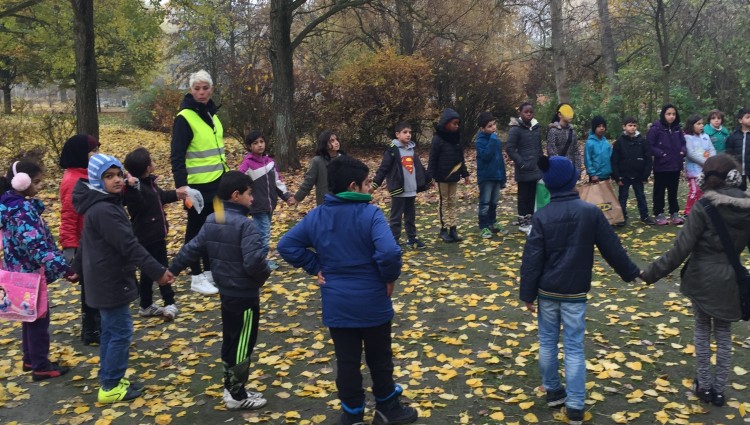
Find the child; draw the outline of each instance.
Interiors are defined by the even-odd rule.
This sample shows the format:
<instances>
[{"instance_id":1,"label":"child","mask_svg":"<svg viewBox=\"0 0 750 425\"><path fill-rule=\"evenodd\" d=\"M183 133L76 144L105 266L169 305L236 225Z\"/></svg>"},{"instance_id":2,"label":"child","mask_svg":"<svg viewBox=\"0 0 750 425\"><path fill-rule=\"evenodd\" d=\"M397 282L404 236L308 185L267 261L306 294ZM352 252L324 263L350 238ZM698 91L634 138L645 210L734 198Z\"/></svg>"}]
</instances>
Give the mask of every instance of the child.
<instances>
[{"instance_id":1,"label":"child","mask_svg":"<svg viewBox=\"0 0 750 425\"><path fill-rule=\"evenodd\" d=\"M281 180L273 159L264 154L266 146L266 139L260 131L253 131L245 138L245 147L249 152L245 157L238 170L251 178L254 200L250 208L250 214L255 221L260 232L263 245L263 257L267 257L269 251L272 216L279 197L290 206L296 204L296 200L288 193L285 185ZM271 270L277 269L278 265L269 259L268 263Z\"/></svg>"},{"instance_id":2,"label":"child","mask_svg":"<svg viewBox=\"0 0 750 425\"><path fill-rule=\"evenodd\" d=\"M403 424L415 422L418 416L415 409L403 406L400 401L401 387L394 383L391 326L394 312L391 300L395 280L399 277L401 269L401 249L395 241L379 208L372 204L367 185L368 167L352 157L341 157L331 162L328 171L332 194L326 195L325 203L310 212L279 241L278 248L280 255L293 266L302 268L311 275L317 275L321 290L323 324L329 328L334 344L337 366L336 384L343 411L339 424L346 425L363 423L365 399L360 368L363 343L365 348L365 356L373 382L372 389L377 402L373 424Z\"/></svg>"},{"instance_id":3,"label":"child","mask_svg":"<svg viewBox=\"0 0 750 425\"><path fill-rule=\"evenodd\" d=\"M715 109L710 111L706 120L710 125L704 128L704 132L709 136L717 154L724 153L726 147L725 143L728 136L729 136L729 132L726 127L723 126L725 115L722 111Z\"/></svg>"},{"instance_id":4,"label":"child","mask_svg":"<svg viewBox=\"0 0 750 425\"><path fill-rule=\"evenodd\" d=\"M59 238L67 263L71 264L78 248L83 228L83 216L77 214L72 204L72 194L74 187L78 180L87 178L88 159L98 151L100 144L98 140L91 135L79 134L71 137L64 143L59 160L59 166L65 170L60 184L59 193L61 208L61 213L59 231ZM81 296L81 339L85 345L98 344L100 335L99 326L99 311L90 307L85 303L84 277L79 275L79 284Z\"/></svg>"},{"instance_id":5,"label":"child","mask_svg":"<svg viewBox=\"0 0 750 425\"><path fill-rule=\"evenodd\" d=\"M654 158L653 165L654 178L653 199L653 213L657 225L667 225L671 223L679 226L685 222L678 213L680 209L677 196L679 187L680 173L683 166L683 159L686 155L686 144L683 131L680 127L680 119L679 114L675 106L671 104L667 104L662 107L659 119L652 124L647 134L647 140ZM668 219L664 214L664 200L665 192L667 192L670 218Z\"/></svg>"},{"instance_id":6,"label":"child","mask_svg":"<svg viewBox=\"0 0 750 425\"><path fill-rule=\"evenodd\" d=\"M125 156L124 165L129 174L134 177L129 178L124 194L124 203L129 213L134 233L138 239L139 243L164 267L168 267L167 248L166 240L168 229L168 224L163 205L169 203L186 198L186 190L172 190L164 191L157 184L158 176L152 175L156 167L147 148L139 147ZM170 284L159 285L164 307L159 307L153 303L153 280L141 272L139 284L140 300L139 315L143 317L163 316L168 321L174 320L179 311L175 303L174 290Z\"/></svg>"},{"instance_id":7,"label":"child","mask_svg":"<svg viewBox=\"0 0 750 425\"><path fill-rule=\"evenodd\" d=\"M680 291L692 301L694 316L694 336L696 367L696 377L693 384L693 393L704 402L720 406L725 403L724 390L727 385L731 367L732 346L731 323L739 320L741 316L740 299L737 280L733 268L724 252L724 248L702 202L696 203L686 225L678 235L672 248L647 267L642 274L643 280L652 283L669 274L689 257L690 261L684 267L681 274ZM741 253L750 241L750 197L738 188L742 181L742 175L738 165L730 156L722 154L707 159L703 167L703 172L698 180L704 199L708 200L721 216L737 254ZM714 378L711 371L712 351L710 337L712 328L716 344Z\"/></svg>"},{"instance_id":8,"label":"child","mask_svg":"<svg viewBox=\"0 0 750 425\"><path fill-rule=\"evenodd\" d=\"M305 173L303 181L298 190L293 197L297 203L302 202L309 193L314 186L316 193L316 205L321 205L324 199L324 195L328 193L327 173L326 168L332 159L344 154L340 149L340 142L336 134L330 130L326 130L319 135L315 155L311 160L307 172Z\"/></svg>"},{"instance_id":9,"label":"child","mask_svg":"<svg viewBox=\"0 0 750 425\"><path fill-rule=\"evenodd\" d=\"M612 148L606 138L606 122L604 118L600 116L596 116L592 119L591 126L591 130L585 145L584 160L590 183L595 183L600 181L609 180L612 172L611 161Z\"/></svg>"},{"instance_id":10,"label":"child","mask_svg":"<svg viewBox=\"0 0 750 425\"><path fill-rule=\"evenodd\" d=\"M574 116L574 112L571 106L566 103L560 103L557 107L556 111L548 127L547 140L547 154L549 157L558 155L568 157L573 163L577 171L581 172L581 157L576 135L575 130L571 122Z\"/></svg>"},{"instance_id":11,"label":"child","mask_svg":"<svg viewBox=\"0 0 750 425\"><path fill-rule=\"evenodd\" d=\"M598 248L602 256L625 281L632 281L640 274L639 268L631 262L604 215L598 207L580 200L574 188L579 176L573 165L567 157L542 158L539 165L543 172L543 180L551 194L551 203L536 212L524 249L521 268L520 298L531 312L535 312L534 301L538 298L539 367L543 385L547 392L546 399L548 407L566 406L566 413L570 424L582 424L586 389L586 365L584 349L585 321L587 294L591 288L594 246ZM566 387L559 381L558 346L562 324L563 336Z\"/></svg>"},{"instance_id":12,"label":"child","mask_svg":"<svg viewBox=\"0 0 750 425\"><path fill-rule=\"evenodd\" d=\"M469 182L469 174L465 163L463 149L461 145L459 132L460 118L458 113L452 109L446 107L441 114L432 139L429 157L428 168L430 174L438 184L439 198L438 210L441 227L439 236L444 242L451 243L463 240L457 233L457 183L462 176L467 185Z\"/></svg>"},{"instance_id":13,"label":"child","mask_svg":"<svg viewBox=\"0 0 750 425\"><path fill-rule=\"evenodd\" d=\"M371 186L373 190L379 188L385 178L387 182L387 187L391 195L391 211L389 221L390 228L397 243L400 239L402 216L407 236L407 245L414 248L426 248L425 244L417 238L415 201L417 193L427 190L431 183L431 179L423 166L419 157L414 151L415 143L411 142L412 132L411 124L402 122L395 126L395 138L384 154Z\"/></svg>"},{"instance_id":14,"label":"child","mask_svg":"<svg viewBox=\"0 0 750 425\"><path fill-rule=\"evenodd\" d=\"M707 158L716 155L716 151L708 135L703 132L704 126L703 121L700 115L693 114L687 120L684 128L687 152L686 163L686 176L688 180L689 190L685 208L685 216L689 215L694 203L701 197L702 193L697 183L697 179L702 171L702 167Z\"/></svg>"},{"instance_id":15,"label":"child","mask_svg":"<svg viewBox=\"0 0 750 425\"><path fill-rule=\"evenodd\" d=\"M223 209L210 215L198 235L181 249L169 268L175 275L186 268L191 262L207 254L212 264L212 269L221 299L222 337L221 357L223 362L224 389L223 400L228 409L259 409L267 404L261 393L251 392L245 389L249 374L250 359L257 339L260 312L259 301L259 290L270 275L270 270L266 262L262 239L255 220L247 218L253 202L251 190L253 183L248 176L238 171L229 171L223 175L218 188L217 196L222 201Z\"/></svg>"},{"instance_id":16,"label":"child","mask_svg":"<svg viewBox=\"0 0 750 425\"><path fill-rule=\"evenodd\" d=\"M518 220L518 231L528 234L531 227L531 219L534 212L537 181L543 177L537 166L538 159L543 155L541 143L541 136L538 122L534 117L534 107L529 103L523 103L519 108L520 117L511 117L507 141L506 152L515 165L515 177L518 187L518 197L517 204Z\"/></svg>"},{"instance_id":17,"label":"child","mask_svg":"<svg viewBox=\"0 0 750 425\"><path fill-rule=\"evenodd\" d=\"M648 215L648 208L644 192L644 184L648 182L652 166L652 158L648 143L637 130L637 121L634 117L630 116L624 119L622 124L623 132L617 139L613 145L611 158L612 176L619 186L619 200L624 216L626 225L627 219L627 202L629 194L629 189L632 185L636 199L641 222L652 226L656 222Z\"/></svg>"},{"instance_id":18,"label":"child","mask_svg":"<svg viewBox=\"0 0 750 425\"><path fill-rule=\"evenodd\" d=\"M133 326L129 304L139 296L135 273L136 267L159 284L171 283L174 279L171 273L143 248L134 234L126 212L121 203L121 196L124 185L122 165L115 157L96 153L90 158L88 168L88 180L78 180L73 192L73 204L77 213L84 216L84 227L79 251L76 256L75 269L85 275L86 304L100 311L101 323L98 403L105 403L131 400L142 395L142 386L127 380L124 376L128 366L129 348L133 333Z\"/></svg>"},{"instance_id":19,"label":"child","mask_svg":"<svg viewBox=\"0 0 750 425\"><path fill-rule=\"evenodd\" d=\"M40 200L34 198L42 187L43 172L40 166L31 161L15 161L5 176L0 177L0 231L3 254L1 268L9 271L35 273L43 268L46 281L50 283L66 275L70 277L72 274L62 252L58 249L47 225L42 216L45 207ZM47 315L32 322L22 322L23 371L32 371L32 380L37 381L63 376L70 369L49 361L50 336L49 332L50 318L48 309Z\"/></svg>"},{"instance_id":20,"label":"child","mask_svg":"<svg viewBox=\"0 0 750 425\"><path fill-rule=\"evenodd\" d=\"M738 112L736 116L739 125L726 140L726 153L734 156L734 158L741 166L740 171L742 172L743 180L740 189L744 191L747 189L747 176L750 175L750 108L741 108Z\"/></svg>"},{"instance_id":21,"label":"child","mask_svg":"<svg viewBox=\"0 0 750 425\"><path fill-rule=\"evenodd\" d=\"M506 230L496 222L496 211L501 189L505 188L506 180L506 174L501 141L496 134L496 119L488 112L482 112L478 119L479 131L476 137L477 180L479 188L478 220L481 238L491 238L492 234L502 232L507 235Z\"/></svg>"}]
</instances>

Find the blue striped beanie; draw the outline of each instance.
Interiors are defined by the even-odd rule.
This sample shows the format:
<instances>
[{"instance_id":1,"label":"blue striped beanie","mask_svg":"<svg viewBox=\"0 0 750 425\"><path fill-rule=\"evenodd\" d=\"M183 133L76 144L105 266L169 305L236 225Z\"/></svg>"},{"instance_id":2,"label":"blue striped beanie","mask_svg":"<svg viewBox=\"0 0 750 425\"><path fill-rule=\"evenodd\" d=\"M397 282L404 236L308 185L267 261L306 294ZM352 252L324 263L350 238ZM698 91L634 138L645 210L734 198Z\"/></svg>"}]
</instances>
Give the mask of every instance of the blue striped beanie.
<instances>
[{"instance_id":1,"label":"blue striped beanie","mask_svg":"<svg viewBox=\"0 0 750 425\"><path fill-rule=\"evenodd\" d=\"M110 168L116 167L122 170L122 163L115 157L103 154L94 154L89 160L87 169L88 173L89 184L93 187L100 190L104 190L104 186L101 178L104 172Z\"/></svg>"}]
</instances>

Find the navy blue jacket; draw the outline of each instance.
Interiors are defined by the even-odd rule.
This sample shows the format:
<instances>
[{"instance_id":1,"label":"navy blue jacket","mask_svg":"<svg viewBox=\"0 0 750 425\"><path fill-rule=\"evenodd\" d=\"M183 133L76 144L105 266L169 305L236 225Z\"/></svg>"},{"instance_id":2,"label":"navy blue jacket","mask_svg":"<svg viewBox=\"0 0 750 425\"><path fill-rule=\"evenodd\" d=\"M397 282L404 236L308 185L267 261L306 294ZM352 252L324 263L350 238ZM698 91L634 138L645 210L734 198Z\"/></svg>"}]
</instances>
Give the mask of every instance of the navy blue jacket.
<instances>
[{"instance_id":1,"label":"navy blue jacket","mask_svg":"<svg viewBox=\"0 0 750 425\"><path fill-rule=\"evenodd\" d=\"M146 245L165 240L168 232L168 224L164 210L163 205L168 203L177 202L178 198L175 190L163 190L156 184L156 176L151 175L140 179L140 183L137 187L126 186L123 199L131 220L133 231L141 244Z\"/></svg>"},{"instance_id":2,"label":"navy blue jacket","mask_svg":"<svg viewBox=\"0 0 750 425\"><path fill-rule=\"evenodd\" d=\"M220 294L240 298L258 298L260 288L270 276L270 270L264 257L260 233L254 221L248 217L249 209L239 204L223 201L224 215L223 220L217 220L216 213L210 214L196 237L182 247L170 266L170 271L175 275L186 268L190 263L199 260L206 252L210 258L212 274Z\"/></svg>"},{"instance_id":3,"label":"navy blue jacket","mask_svg":"<svg viewBox=\"0 0 750 425\"><path fill-rule=\"evenodd\" d=\"M531 232L527 239L522 258L521 273L520 299L531 304L537 297L559 301L586 302L586 293L590 290L594 257L594 245L598 248L602 256L625 281L632 281L639 275L640 269L628 257L619 240L598 206L580 200L577 192L552 193L551 202L533 215Z\"/></svg>"},{"instance_id":4,"label":"navy blue jacket","mask_svg":"<svg viewBox=\"0 0 750 425\"><path fill-rule=\"evenodd\" d=\"M396 242L381 210L373 204L345 200L326 193L324 204L315 208L281 238L277 247L279 254L293 266L302 268L312 276L321 271L326 281L321 287L323 325L328 327L345 328L379 326L391 320L394 314L391 300L387 293L386 283L395 281L399 277L401 269L401 249Z\"/></svg>"},{"instance_id":5,"label":"navy blue jacket","mask_svg":"<svg viewBox=\"0 0 750 425\"><path fill-rule=\"evenodd\" d=\"M505 186L506 180L506 171L502 151L502 142L494 132L489 134L480 130L477 134L475 141L476 149L477 171L477 177L478 183L485 181L500 181L502 186Z\"/></svg>"}]
</instances>

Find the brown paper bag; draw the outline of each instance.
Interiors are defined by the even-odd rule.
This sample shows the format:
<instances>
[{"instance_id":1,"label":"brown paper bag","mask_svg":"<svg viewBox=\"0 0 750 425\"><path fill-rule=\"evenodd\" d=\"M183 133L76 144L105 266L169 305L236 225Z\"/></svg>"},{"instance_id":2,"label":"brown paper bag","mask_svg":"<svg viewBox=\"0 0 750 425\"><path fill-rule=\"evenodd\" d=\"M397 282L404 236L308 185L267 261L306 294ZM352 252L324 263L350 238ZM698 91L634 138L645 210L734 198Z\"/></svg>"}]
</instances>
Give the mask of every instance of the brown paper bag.
<instances>
[{"instance_id":1,"label":"brown paper bag","mask_svg":"<svg viewBox=\"0 0 750 425\"><path fill-rule=\"evenodd\" d=\"M586 184L577 188L581 199L597 206L602 210L610 225L620 223L625 221L622 209L611 185L610 181Z\"/></svg>"}]
</instances>

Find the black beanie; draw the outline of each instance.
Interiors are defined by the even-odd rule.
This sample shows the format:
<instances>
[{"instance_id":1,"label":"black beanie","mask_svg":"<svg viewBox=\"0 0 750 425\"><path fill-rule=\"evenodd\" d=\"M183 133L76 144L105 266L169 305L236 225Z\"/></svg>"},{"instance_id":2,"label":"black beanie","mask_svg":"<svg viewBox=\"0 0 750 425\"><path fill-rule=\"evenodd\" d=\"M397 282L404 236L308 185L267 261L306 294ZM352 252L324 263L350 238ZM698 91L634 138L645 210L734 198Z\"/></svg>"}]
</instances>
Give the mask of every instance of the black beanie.
<instances>
[{"instance_id":1,"label":"black beanie","mask_svg":"<svg viewBox=\"0 0 750 425\"><path fill-rule=\"evenodd\" d=\"M479 115L477 123L480 128L484 128L485 127L492 121L496 121L496 120L490 112L483 112Z\"/></svg>"},{"instance_id":2,"label":"black beanie","mask_svg":"<svg viewBox=\"0 0 750 425\"><path fill-rule=\"evenodd\" d=\"M591 124L591 132L594 133L597 127L601 126L599 125L604 125L606 129L607 125L606 120L601 116L596 116L592 119Z\"/></svg>"}]
</instances>

